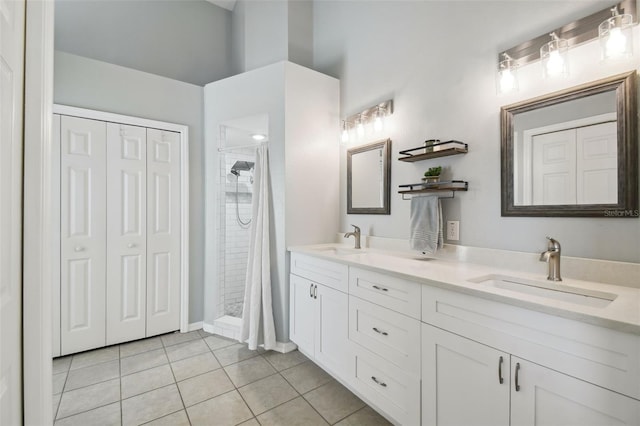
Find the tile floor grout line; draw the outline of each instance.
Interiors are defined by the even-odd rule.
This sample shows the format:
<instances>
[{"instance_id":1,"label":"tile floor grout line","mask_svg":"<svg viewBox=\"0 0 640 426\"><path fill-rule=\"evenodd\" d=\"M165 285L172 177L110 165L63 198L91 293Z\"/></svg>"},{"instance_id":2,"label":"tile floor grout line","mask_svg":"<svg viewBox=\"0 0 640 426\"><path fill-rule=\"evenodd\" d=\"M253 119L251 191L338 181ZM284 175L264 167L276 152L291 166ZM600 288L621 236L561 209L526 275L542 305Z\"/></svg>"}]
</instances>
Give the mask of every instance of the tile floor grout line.
<instances>
[{"instance_id":1,"label":"tile floor grout line","mask_svg":"<svg viewBox=\"0 0 640 426\"><path fill-rule=\"evenodd\" d=\"M182 393L179 386L178 387L178 382L175 376L171 362L169 360L169 367L174 380L173 384L176 388L181 401L182 406L182 410L184 410L186 415L187 415L187 419L190 425L191 425L191 421L188 414L186 405L183 398ZM165 355L168 360L168 355L166 352L166 347L164 347ZM158 418L154 419L152 420L158 420L156 419Z\"/></svg>"},{"instance_id":2,"label":"tile floor grout line","mask_svg":"<svg viewBox=\"0 0 640 426\"><path fill-rule=\"evenodd\" d=\"M121 345L119 345L118 348L118 365L119 381L120 385L119 390L120 391L119 398L119 402L118 400L120 411L120 425L124 425L123 413L122 402L122 398L123 394L122 389L122 379L121 358L122 360L121 353Z\"/></svg>"},{"instance_id":3,"label":"tile floor grout line","mask_svg":"<svg viewBox=\"0 0 640 426\"><path fill-rule=\"evenodd\" d=\"M62 419L67 419L74 416L92 411L101 408L102 408L116 403L120 401L113 401L108 403L94 407L93 408L77 412L64 417L58 418L60 419L55 419L55 421L64 420Z\"/></svg>"}]
</instances>

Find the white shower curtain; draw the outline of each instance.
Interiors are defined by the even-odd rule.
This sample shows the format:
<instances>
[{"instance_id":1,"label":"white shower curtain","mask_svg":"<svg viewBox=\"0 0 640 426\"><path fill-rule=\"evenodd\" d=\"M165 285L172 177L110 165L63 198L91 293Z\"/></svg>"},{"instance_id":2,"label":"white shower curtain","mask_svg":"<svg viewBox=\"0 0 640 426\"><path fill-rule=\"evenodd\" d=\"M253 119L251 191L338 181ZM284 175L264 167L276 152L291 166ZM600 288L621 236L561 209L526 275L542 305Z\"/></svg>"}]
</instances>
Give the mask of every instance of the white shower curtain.
<instances>
[{"instance_id":1,"label":"white shower curtain","mask_svg":"<svg viewBox=\"0 0 640 426\"><path fill-rule=\"evenodd\" d=\"M252 206L252 224L244 296L241 336L240 341L248 343L249 349L255 350L260 343L264 344L266 350L274 349L276 344L275 329L273 317L270 272L270 237L269 233L270 221L269 210L270 206L268 152L266 144L257 148L254 175L254 180Z\"/></svg>"}]
</instances>

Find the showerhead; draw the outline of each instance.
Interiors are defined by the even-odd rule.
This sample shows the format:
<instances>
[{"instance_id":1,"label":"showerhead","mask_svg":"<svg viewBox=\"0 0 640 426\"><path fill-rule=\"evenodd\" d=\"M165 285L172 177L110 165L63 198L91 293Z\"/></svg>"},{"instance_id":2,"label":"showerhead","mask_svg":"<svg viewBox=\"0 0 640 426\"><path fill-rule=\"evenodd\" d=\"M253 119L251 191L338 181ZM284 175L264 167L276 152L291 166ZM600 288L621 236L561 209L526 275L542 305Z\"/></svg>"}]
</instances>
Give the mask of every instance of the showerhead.
<instances>
[{"instance_id":1,"label":"showerhead","mask_svg":"<svg viewBox=\"0 0 640 426\"><path fill-rule=\"evenodd\" d=\"M239 176L240 171L248 171L254 168L254 162L244 161L236 161L234 165L233 165L231 169L231 173L237 176Z\"/></svg>"}]
</instances>

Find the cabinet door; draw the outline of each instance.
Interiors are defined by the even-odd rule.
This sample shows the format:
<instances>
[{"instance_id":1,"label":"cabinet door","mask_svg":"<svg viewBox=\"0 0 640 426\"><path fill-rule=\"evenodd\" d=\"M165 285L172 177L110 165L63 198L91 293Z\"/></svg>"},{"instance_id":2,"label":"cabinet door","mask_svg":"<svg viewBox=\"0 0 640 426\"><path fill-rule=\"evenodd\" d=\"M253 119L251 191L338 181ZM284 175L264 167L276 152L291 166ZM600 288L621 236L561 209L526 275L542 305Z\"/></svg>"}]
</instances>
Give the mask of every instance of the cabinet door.
<instances>
[{"instance_id":1,"label":"cabinet door","mask_svg":"<svg viewBox=\"0 0 640 426\"><path fill-rule=\"evenodd\" d=\"M315 305L313 297L315 285L312 281L290 274L290 340L297 344L301 351L312 357L314 356L314 341L315 315L314 311Z\"/></svg>"},{"instance_id":2,"label":"cabinet door","mask_svg":"<svg viewBox=\"0 0 640 426\"><path fill-rule=\"evenodd\" d=\"M181 231L180 208L181 203L180 182L180 142L178 133L147 128L147 299L146 310L147 320L146 331L148 336L169 332L180 328L180 252Z\"/></svg>"},{"instance_id":3,"label":"cabinet door","mask_svg":"<svg viewBox=\"0 0 640 426\"><path fill-rule=\"evenodd\" d=\"M496 426L509 424L509 382L510 378L509 355L489 347L422 323L422 424L431 426L458 425L479 425Z\"/></svg>"},{"instance_id":4,"label":"cabinet door","mask_svg":"<svg viewBox=\"0 0 640 426\"><path fill-rule=\"evenodd\" d=\"M317 362L328 370L339 376L345 377L349 361L348 340L348 296L344 293L322 285L316 285L317 293L314 293L314 301L316 305L315 356Z\"/></svg>"},{"instance_id":5,"label":"cabinet door","mask_svg":"<svg viewBox=\"0 0 640 426\"><path fill-rule=\"evenodd\" d=\"M87 350L105 345L105 267L106 245L106 163L105 158L106 124L99 121L63 116L61 120L61 336L61 353L65 354Z\"/></svg>"},{"instance_id":6,"label":"cabinet door","mask_svg":"<svg viewBox=\"0 0 640 426\"><path fill-rule=\"evenodd\" d=\"M556 425L595 426L636 425L640 424L640 401L622 395L521 359L512 356L511 365L513 381L511 395L511 424L515 426L528 425ZM519 389L514 388L517 384Z\"/></svg>"},{"instance_id":7,"label":"cabinet door","mask_svg":"<svg viewBox=\"0 0 640 426\"><path fill-rule=\"evenodd\" d=\"M146 128L113 123L107 123L107 174L109 178L107 182L107 254L106 341L107 345L138 339L145 337L146 273Z\"/></svg>"}]
</instances>

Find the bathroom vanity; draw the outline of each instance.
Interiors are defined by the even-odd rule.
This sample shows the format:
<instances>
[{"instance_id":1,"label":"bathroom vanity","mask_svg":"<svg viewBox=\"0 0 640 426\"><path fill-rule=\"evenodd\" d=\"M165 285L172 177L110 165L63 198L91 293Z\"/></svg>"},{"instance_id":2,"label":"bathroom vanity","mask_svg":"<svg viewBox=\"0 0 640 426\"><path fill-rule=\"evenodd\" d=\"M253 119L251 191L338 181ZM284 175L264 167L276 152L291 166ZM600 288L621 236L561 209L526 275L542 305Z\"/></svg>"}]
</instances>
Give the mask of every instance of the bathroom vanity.
<instances>
[{"instance_id":1,"label":"bathroom vanity","mask_svg":"<svg viewBox=\"0 0 640 426\"><path fill-rule=\"evenodd\" d=\"M490 425L529 424L640 425L640 289L567 279L561 284L546 282L542 276L452 260L412 258L411 254L351 249L336 244L291 248L290 305L290 337L306 355L394 423L403 425L480 424Z\"/></svg>"}]
</instances>

